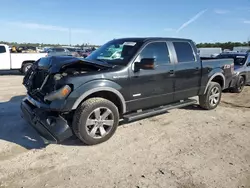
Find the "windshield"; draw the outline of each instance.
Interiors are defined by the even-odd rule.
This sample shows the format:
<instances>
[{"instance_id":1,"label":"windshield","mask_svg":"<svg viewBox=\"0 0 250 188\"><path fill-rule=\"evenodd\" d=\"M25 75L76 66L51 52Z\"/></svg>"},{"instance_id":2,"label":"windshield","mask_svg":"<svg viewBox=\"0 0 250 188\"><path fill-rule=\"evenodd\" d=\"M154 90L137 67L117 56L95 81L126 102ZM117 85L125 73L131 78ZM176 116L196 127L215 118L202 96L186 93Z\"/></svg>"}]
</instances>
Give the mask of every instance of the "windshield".
<instances>
[{"instance_id":1,"label":"windshield","mask_svg":"<svg viewBox=\"0 0 250 188\"><path fill-rule=\"evenodd\" d=\"M95 60L104 61L110 64L127 66L128 63L132 58L140 47L142 43L131 39L132 40L120 39L116 39L118 40L113 40L105 44L93 52L87 57L85 58L88 60Z\"/></svg>"},{"instance_id":2,"label":"windshield","mask_svg":"<svg viewBox=\"0 0 250 188\"><path fill-rule=\"evenodd\" d=\"M220 55L216 57L219 58L230 58L234 59L234 65L243 66L245 64L247 56L246 58L246 55Z\"/></svg>"}]
</instances>

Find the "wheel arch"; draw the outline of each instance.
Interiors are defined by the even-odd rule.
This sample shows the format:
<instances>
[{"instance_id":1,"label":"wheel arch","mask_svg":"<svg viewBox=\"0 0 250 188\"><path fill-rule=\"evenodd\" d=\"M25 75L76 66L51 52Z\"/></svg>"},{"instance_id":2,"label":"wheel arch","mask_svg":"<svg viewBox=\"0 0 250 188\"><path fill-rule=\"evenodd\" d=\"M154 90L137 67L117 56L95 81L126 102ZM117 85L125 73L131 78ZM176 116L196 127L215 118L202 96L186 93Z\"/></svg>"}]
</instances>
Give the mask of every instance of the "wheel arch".
<instances>
[{"instance_id":1,"label":"wheel arch","mask_svg":"<svg viewBox=\"0 0 250 188\"><path fill-rule=\"evenodd\" d=\"M22 62L21 69L20 68L21 72L25 73L23 71L24 66L27 64L34 64L36 62L33 60L26 60Z\"/></svg>"},{"instance_id":2,"label":"wheel arch","mask_svg":"<svg viewBox=\"0 0 250 188\"><path fill-rule=\"evenodd\" d=\"M205 94L207 90L210 83L212 82L216 82L221 85L222 90L225 89L225 84L226 86L225 80L225 76L220 72L213 74L208 81L204 92Z\"/></svg>"},{"instance_id":3,"label":"wheel arch","mask_svg":"<svg viewBox=\"0 0 250 188\"><path fill-rule=\"evenodd\" d=\"M26 60L22 62L22 66L28 63L34 64L33 63L36 61L34 60Z\"/></svg>"},{"instance_id":4,"label":"wheel arch","mask_svg":"<svg viewBox=\"0 0 250 188\"><path fill-rule=\"evenodd\" d=\"M101 97L109 100L115 104L118 108L120 114L122 114L126 112L126 105L125 100L121 93L117 90L113 88L109 87L97 87L99 88L94 88L87 91L82 94L75 102L72 108L73 110L77 109L80 104L90 98L95 97Z\"/></svg>"},{"instance_id":5,"label":"wheel arch","mask_svg":"<svg viewBox=\"0 0 250 188\"><path fill-rule=\"evenodd\" d=\"M239 79L241 75L244 79L245 84L246 82L246 74L244 73L240 74L239 75Z\"/></svg>"}]
</instances>

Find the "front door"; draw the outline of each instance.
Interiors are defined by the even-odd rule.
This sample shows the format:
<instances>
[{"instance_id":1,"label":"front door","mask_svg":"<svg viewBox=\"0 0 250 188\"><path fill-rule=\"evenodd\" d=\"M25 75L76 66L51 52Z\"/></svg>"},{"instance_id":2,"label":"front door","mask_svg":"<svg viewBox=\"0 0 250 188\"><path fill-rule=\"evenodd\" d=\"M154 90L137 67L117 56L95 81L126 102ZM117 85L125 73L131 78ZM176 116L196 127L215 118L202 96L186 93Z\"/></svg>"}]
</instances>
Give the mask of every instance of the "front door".
<instances>
[{"instance_id":1,"label":"front door","mask_svg":"<svg viewBox=\"0 0 250 188\"><path fill-rule=\"evenodd\" d=\"M158 42L153 42L146 44L142 51L138 55L135 62L139 62L143 58L155 58L155 68L152 70L142 70L142 69L137 72L133 72L133 63L130 70L130 97L127 103L128 110L132 111L140 109L152 108L160 105L169 103L173 101L174 81L174 65L170 59L168 47L166 41L156 41Z\"/></svg>"},{"instance_id":2,"label":"front door","mask_svg":"<svg viewBox=\"0 0 250 188\"><path fill-rule=\"evenodd\" d=\"M175 50L176 54L176 58L175 77L175 98L174 96L175 101L181 100L185 99L189 97L197 96L200 88L201 76L201 64L194 54L195 54L192 47L189 42L181 41L176 41L178 42L173 42L173 46Z\"/></svg>"},{"instance_id":3,"label":"front door","mask_svg":"<svg viewBox=\"0 0 250 188\"><path fill-rule=\"evenodd\" d=\"M6 47L2 45L0 45L0 70L10 70L11 66L10 68L10 52L9 54L6 50Z\"/></svg>"}]
</instances>

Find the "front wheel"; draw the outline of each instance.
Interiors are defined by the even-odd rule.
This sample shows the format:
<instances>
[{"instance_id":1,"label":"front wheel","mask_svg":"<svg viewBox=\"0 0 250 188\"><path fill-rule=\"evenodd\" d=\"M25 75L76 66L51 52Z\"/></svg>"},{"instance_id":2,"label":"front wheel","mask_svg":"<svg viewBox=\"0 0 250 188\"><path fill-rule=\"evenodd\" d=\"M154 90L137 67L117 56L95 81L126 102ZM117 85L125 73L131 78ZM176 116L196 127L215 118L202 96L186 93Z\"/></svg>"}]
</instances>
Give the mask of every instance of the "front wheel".
<instances>
[{"instance_id":1,"label":"front wheel","mask_svg":"<svg viewBox=\"0 0 250 188\"><path fill-rule=\"evenodd\" d=\"M220 102L221 98L222 90L221 85L215 82L211 82L208 87L206 93L203 95L199 96L199 103L201 107L207 110L211 110L216 108Z\"/></svg>"},{"instance_id":2,"label":"front wheel","mask_svg":"<svg viewBox=\"0 0 250 188\"><path fill-rule=\"evenodd\" d=\"M93 145L101 143L111 138L115 132L117 128L119 121L119 115L118 108L110 101L106 99L102 98L90 98L82 103L77 109L74 116L72 128L77 137L84 143L88 145Z\"/></svg>"}]
</instances>

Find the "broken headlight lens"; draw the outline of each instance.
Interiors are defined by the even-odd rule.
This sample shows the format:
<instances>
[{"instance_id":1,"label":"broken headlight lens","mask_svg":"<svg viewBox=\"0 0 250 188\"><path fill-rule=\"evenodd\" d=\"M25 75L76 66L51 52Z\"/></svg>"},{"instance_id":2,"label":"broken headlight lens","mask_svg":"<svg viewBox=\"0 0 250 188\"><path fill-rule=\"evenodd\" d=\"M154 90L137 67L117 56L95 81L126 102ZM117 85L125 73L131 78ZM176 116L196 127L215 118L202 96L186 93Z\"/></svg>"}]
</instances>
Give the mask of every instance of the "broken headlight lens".
<instances>
[{"instance_id":1,"label":"broken headlight lens","mask_svg":"<svg viewBox=\"0 0 250 188\"><path fill-rule=\"evenodd\" d=\"M46 95L44 98L45 101L51 101L59 99L63 99L67 97L71 92L72 90L70 86L68 85L66 85L61 88Z\"/></svg>"}]
</instances>

